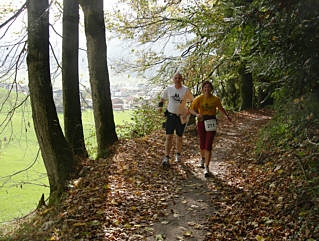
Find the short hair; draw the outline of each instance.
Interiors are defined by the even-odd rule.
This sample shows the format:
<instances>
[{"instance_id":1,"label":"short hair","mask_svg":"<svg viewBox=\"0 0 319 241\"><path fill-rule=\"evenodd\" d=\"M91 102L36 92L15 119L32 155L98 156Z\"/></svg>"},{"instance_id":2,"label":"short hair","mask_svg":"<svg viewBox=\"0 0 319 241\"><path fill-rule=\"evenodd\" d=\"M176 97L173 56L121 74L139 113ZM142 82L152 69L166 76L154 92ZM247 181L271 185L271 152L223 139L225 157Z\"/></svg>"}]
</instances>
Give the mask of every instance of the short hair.
<instances>
[{"instance_id":1,"label":"short hair","mask_svg":"<svg viewBox=\"0 0 319 241\"><path fill-rule=\"evenodd\" d=\"M211 89L213 89L213 86L211 82L209 81L204 81L202 84L201 88L203 89L205 86L206 85L210 85Z\"/></svg>"},{"instance_id":2,"label":"short hair","mask_svg":"<svg viewBox=\"0 0 319 241\"><path fill-rule=\"evenodd\" d=\"M173 76L178 75L182 76L183 78L183 74L179 71L175 72Z\"/></svg>"}]
</instances>

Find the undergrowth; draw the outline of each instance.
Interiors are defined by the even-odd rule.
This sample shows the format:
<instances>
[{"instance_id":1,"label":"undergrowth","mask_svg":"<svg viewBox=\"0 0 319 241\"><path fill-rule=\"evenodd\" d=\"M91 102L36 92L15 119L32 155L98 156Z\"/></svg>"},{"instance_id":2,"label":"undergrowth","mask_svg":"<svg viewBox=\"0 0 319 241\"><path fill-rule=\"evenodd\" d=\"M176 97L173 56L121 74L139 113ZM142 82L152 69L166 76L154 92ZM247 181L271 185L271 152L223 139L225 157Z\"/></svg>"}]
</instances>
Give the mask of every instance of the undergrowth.
<instances>
[{"instance_id":1,"label":"undergrowth","mask_svg":"<svg viewBox=\"0 0 319 241\"><path fill-rule=\"evenodd\" d=\"M131 122L126 122L122 125L117 126L117 133L120 138L125 138L129 139L133 138L142 137L162 128L162 124L164 121L164 114L159 112L157 106L156 100L146 100L142 99L142 105L134 110L131 118Z\"/></svg>"},{"instance_id":2,"label":"undergrowth","mask_svg":"<svg viewBox=\"0 0 319 241\"><path fill-rule=\"evenodd\" d=\"M269 162L273 167L287 166L286 173L282 174L292 181L287 185L287 190L295 195L296 201L293 208L298 212L294 214L300 221L299 233L307 227L318 227L319 212L319 111L319 97L312 95L294 99L287 104L276 106L276 113L260 133L260 135L256 150L257 159L262 163ZM315 231L319 232L318 228Z\"/></svg>"}]
</instances>

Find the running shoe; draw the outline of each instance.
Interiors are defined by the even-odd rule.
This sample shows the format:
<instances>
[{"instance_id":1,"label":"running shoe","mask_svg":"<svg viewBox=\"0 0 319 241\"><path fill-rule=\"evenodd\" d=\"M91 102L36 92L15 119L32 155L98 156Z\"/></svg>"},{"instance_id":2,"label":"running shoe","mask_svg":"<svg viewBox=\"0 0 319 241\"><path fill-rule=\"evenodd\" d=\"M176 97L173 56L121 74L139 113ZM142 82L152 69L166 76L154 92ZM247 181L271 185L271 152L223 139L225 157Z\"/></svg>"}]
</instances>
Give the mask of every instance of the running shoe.
<instances>
[{"instance_id":1,"label":"running shoe","mask_svg":"<svg viewBox=\"0 0 319 241\"><path fill-rule=\"evenodd\" d=\"M211 176L211 175L208 169L206 168L205 167L204 174L204 175L206 178Z\"/></svg>"},{"instance_id":2,"label":"running shoe","mask_svg":"<svg viewBox=\"0 0 319 241\"><path fill-rule=\"evenodd\" d=\"M162 162L162 166L164 169L168 169L170 166L169 162L169 158L167 157L165 157Z\"/></svg>"},{"instance_id":3,"label":"running shoe","mask_svg":"<svg viewBox=\"0 0 319 241\"><path fill-rule=\"evenodd\" d=\"M181 162L180 155L181 154L176 154L176 155L175 159L177 163L180 163Z\"/></svg>"},{"instance_id":4,"label":"running shoe","mask_svg":"<svg viewBox=\"0 0 319 241\"><path fill-rule=\"evenodd\" d=\"M205 159L204 161L203 157L200 161L200 166L198 167L203 168L204 168Z\"/></svg>"}]
</instances>

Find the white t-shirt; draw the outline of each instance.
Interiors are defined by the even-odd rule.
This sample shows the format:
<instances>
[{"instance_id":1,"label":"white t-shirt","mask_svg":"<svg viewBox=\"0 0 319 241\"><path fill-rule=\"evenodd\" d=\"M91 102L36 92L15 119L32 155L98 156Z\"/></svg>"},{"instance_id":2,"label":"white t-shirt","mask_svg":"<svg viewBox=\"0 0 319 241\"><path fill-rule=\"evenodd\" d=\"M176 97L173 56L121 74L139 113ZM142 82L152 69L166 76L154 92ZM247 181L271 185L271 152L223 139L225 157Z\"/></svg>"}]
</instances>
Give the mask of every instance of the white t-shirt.
<instances>
[{"instance_id":1,"label":"white t-shirt","mask_svg":"<svg viewBox=\"0 0 319 241\"><path fill-rule=\"evenodd\" d=\"M170 113L173 113L178 115L184 113L186 109L186 104L187 102L191 102L193 100L193 96L191 92L186 86L182 85L182 87L178 89L175 88L175 85L171 85L173 86L168 86L164 91L161 97L162 99L167 100L168 100L168 104L167 109Z\"/></svg>"}]
</instances>

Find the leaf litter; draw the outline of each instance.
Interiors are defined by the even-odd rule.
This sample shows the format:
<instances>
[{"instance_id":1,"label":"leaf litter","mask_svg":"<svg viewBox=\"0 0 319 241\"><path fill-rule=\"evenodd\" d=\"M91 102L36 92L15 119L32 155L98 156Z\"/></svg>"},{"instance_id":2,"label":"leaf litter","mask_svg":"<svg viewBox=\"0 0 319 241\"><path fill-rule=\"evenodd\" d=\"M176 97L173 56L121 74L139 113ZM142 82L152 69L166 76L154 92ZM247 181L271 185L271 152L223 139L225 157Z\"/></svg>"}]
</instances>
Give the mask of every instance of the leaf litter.
<instances>
[{"instance_id":1,"label":"leaf litter","mask_svg":"<svg viewBox=\"0 0 319 241\"><path fill-rule=\"evenodd\" d=\"M292 153L285 153L278 149L258 157L255 155L257 132L271 117L270 113L259 111L245 111L231 114L231 124L221 117L219 121L218 132L213 149L213 155L210 169L213 174L211 178L204 178L203 170L198 167L200 158L195 126L189 126L185 134L181 164L172 163L170 170L161 169L161 161L164 155L165 132L161 130L142 138L119 141L113 148L111 156L107 159L87 160L83 165L87 171L86 175L71 182L60 204L55 208L45 209L38 212L38 216L28 224L32 232L20 232L13 234L13 240L183 240L313 240L319 239L318 228L318 215L309 216L307 205L313 205L316 200L309 203L300 196L293 187L303 188L304 180L299 176L295 176L296 164Z\"/></svg>"}]
</instances>

